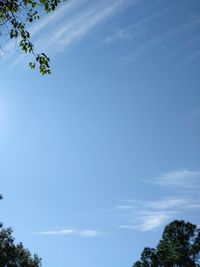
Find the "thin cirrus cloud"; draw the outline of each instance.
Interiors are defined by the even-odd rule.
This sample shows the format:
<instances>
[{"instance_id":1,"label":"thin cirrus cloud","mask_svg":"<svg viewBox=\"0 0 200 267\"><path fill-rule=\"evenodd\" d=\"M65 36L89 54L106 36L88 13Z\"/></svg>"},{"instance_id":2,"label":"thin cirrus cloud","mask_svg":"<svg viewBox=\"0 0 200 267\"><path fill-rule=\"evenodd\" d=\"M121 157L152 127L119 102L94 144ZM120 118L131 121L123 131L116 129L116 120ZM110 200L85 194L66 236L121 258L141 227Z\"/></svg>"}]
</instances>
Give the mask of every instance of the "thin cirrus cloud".
<instances>
[{"instance_id":1,"label":"thin cirrus cloud","mask_svg":"<svg viewBox=\"0 0 200 267\"><path fill-rule=\"evenodd\" d=\"M98 235L100 235L98 234L100 233L95 230L84 230L79 232L79 236L86 237L94 237Z\"/></svg>"},{"instance_id":2,"label":"thin cirrus cloud","mask_svg":"<svg viewBox=\"0 0 200 267\"><path fill-rule=\"evenodd\" d=\"M191 21L180 25L171 30L164 32L160 33L148 41L141 45L136 49L135 49L133 53L131 53L128 57L124 57L124 59L130 61L135 60L140 56L149 51L156 46L166 42L166 40L168 40L172 38L179 36L177 35L185 34L185 32L190 31L200 25L200 20L195 18Z\"/></svg>"},{"instance_id":3,"label":"thin cirrus cloud","mask_svg":"<svg viewBox=\"0 0 200 267\"><path fill-rule=\"evenodd\" d=\"M154 180L155 183L159 185L166 186L174 186L186 188L199 188L200 186L200 171L192 171L184 169L183 170L173 171L165 173L159 177Z\"/></svg>"},{"instance_id":4,"label":"thin cirrus cloud","mask_svg":"<svg viewBox=\"0 0 200 267\"><path fill-rule=\"evenodd\" d=\"M75 233L75 230L71 229L64 229L60 230L56 230L46 231L37 232L37 234L44 235L71 235Z\"/></svg>"},{"instance_id":5,"label":"thin cirrus cloud","mask_svg":"<svg viewBox=\"0 0 200 267\"><path fill-rule=\"evenodd\" d=\"M121 12L127 5L131 1L127 0L114 0L116 1L110 0L106 1L102 0L103 1L96 2L91 4L91 3L86 2L86 5L79 9L75 12L71 16L67 17L61 21L57 25L51 32L51 34L47 41L48 45L48 49L49 49L55 53L60 52L67 48L70 45L76 41L78 41L84 37L92 30L98 25L103 22L107 19L110 18L120 11ZM132 1L132 4L138 2L138 0L134 0L136 1ZM56 16L53 17L56 18Z\"/></svg>"},{"instance_id":6,"label":"thin cirrus cloud","mask_svg":"<svg viewBox=\"0 0 200 267\"><path fill-rule=\"evenodd\" d=\"M47 17L31 30L32 34L36 39L38 49L46 51L53 55L55 55L64 51L70 46L84 38L101 23L104 22L118 13L123 11L131 5L135 5L141 1L137 0L101 0L97 2L91 2L87 0L82 1L77 0L67 2L48 17ZM156 46L161 44L167 40L175 37L178 35L185 34L188 30L189 32L200 24L200 20L197 17L183 24L181 24L167 32L163 32L146 42L140 44L139 48L134 48L134 52L124 59L135 60L137 57ZM105 43L113 42L116 40L131 40L141 35L141 31L135 31L135 29L145 23L164 15L166 13L176 9L180 6L188 3L188 0L182 1L161 9L160 11L153 13L153 14L135 22L128 30L118 29L114 35L108 36L105 41ZM186 61L191 61L199 55L199 51L194 51ZM129 32L132 28L135 32Z\"/></svg>"},{"instance_id":7,"label":"thin cirrus cloud","mask_svg":"<svg viewBox=\"0 0 200 267\"><path fill-rule=\"evenodd\" d=\"M188 204L188 200L187 200L183 198L171 197L167 197L158 201L149 201L146 205L153 209L158 210L164 210L172 208L180 207L184 205Z\"/></svg>"},{"instance_id":8,"label":"thin cirrus cloud","mask_svg":"<svg viewBox=\"0 0 200 267\"><path fill-rule=\"evenodd\" d=\"M62 230L57 230L45 231L37 232L36 234L42 235L55 236L55 235L58 236L70 236L74 235L72 236L89 237L95 237L99 235L100 233L98 231L89 229L87 230L80 230L80 231L72 229L60 229Z\"/></svg>"},{"instance_id":9,"label":"thin cirrus cloud","mask_svg":"<svg viewBox=\"0 0 200 267\"><path fill-rule=\"evenodd\" d=\"M115 42L119 40L131 40L138 36L138 33L132 33L130 32L126 29L119 29L115 31L116 32L106 37L102 43L103 44L110 44Z\"/></svg>"},{"instance_id":10,"label":"thin cirrus cloud","mask_svg":"<svg viewBox=\"0 0 200 267\"><path fill-rule=\"evenodd\" d=\"M156 187L156 190L161 187L168 187L168 186L176 188L176 194L170 196L165 193L167 191L163 191L163 197L152 200L153 199L147 200L122 200L119 205L115 206L115 210L119 216L119 213L123 219L122 223L118 227L121 229L129 229L141 231L151 231L156 229L165 224L171 220L178 217L187 217L188 213L191 214L195 214L199 211L200 207L200 196L199 192L200 182L200 171L185 170L178 170L165 173L155 179L151 180L151 184ZM191 194L191 189L192 191L192 197Z\"/></svg>"},{"instance_id":11,"label":"thin cirrus cloud","mask_svg":"<svg viewBox=\"0 0 200 267\"><path fill-rule=\"evenodd\" d=\"M159 227L165 223L173 214L172 212L154 212L144 211L139 214L137 218L131 222L133 224L125 225L120 225L119 228L124 229L132 229L137 230L143 232L150 231L155 229Z\"/></svg>"},{"instance_id":12,"label":"thin cirrus cloud","mask_svg":"<svg viewBox=\"0 0 200 267\"><path fill-rule=\"evenodd\" d=\"M103 0L94 2L91 2L87 0L82 1L78 0L73 1L68 1L54 12L40 21L31 28L30 29L31 35L37 51L41 51L49 53L51 57L56 55L66 50L70 46L86 37L87 34L93 30L99 25L107 20L111 18L118 13L123 11L130 5L135 5L140 0L106 0L108 1ZM18 64L27 58L22 54L16 58L16 56L12 58L9 69L11 70Z\"/></svg>"},{"instance_id":13,"label":"thin cirrus cloud","mask_svg":"<svg viewBox=\"0 0 200 267\"><path fill-rule=\"evenodd\" d=\"M187 2L185 1L178 3L160 10L160 11L155 12L154 11L152 15L146 16L138 20L132 25L126 28L122 29L115 30L115 32L106 37L103 41L102 44L110 44L118 41L119 40L127 40L131 41L140 36L145 36L145 34L144 30L141 30L141 26L142 26L153 20L154 20L162 16L168 12L170 12L178 7L178 6L183 5L184 2ZM157 3L150 6L151 9L156 6L160 4L159 3L158 1Z\"/></svg>"},{"instance_id":14,"label":"thin cirrus cloud","mask_svg":"<svg viewBox=\"0 0 200 267\"><path fill-rule=\"evenodd\" d=\"M53 12L42 18L37 22L34 23L29 29L30 35L31 33L31 38L33 38L38 34L44 29L46 30L46 28L50 26L54 23L54 24L59 20L64 19L62 18L66 15L80 4L80 1L78 0L74 0L68 2L68 1L58 8L57 9L55 12ZM14 42L13 41L9 41L6 46L5 49L7 52L11 52L12 51L14 46Z\"/></svg>"},{"instance_id":15,"label":"thin cirrus cloud","mask_svg":"<svg viewBox=\"0 0 200 267\"><path fill-rule=\"evenodd\" d=\"M35 25L30 28L31 37L33 37L38 33L40 32L45 28L49 26L51 26L60 20L62 20L64 16L68 15L71 10L72 12L74 8L78 7L81 3L79 0L74 0L72 1L68 1L64 3L64 4L57 8L57 10L51 13L47 16L46 16L35 24ZM84 3L85 1L83 0L82 3Z\"/></svg>"},{"instance_id":16,"label":"thin cirrus cloud","mask_svg":"<svg viewBox=\"0 0 200 267\"><path fill-rule=\"evenodd\" d=\"M173 197L168 197L160 199L153 201L138 201L136 206L135 204L132 208L127 209L123 209L123 211L126 216L123 217L128 218L126 217L130 218L118 227L121 229L132 229L144 232L145 231L150 231L158 228L174 218L180 215L182 215L188 212L195 212L200 209L200 199L192 200L194 199L177 197L171 196ZM122 212L121 208L119 212Z\"/></svg>"},{"instance_id":17,"label":"thin cirrus cloud","mask_svg":"<svg viewBox=\"0 0 200 267\"><path fill-rule=\"evenodd\" d=\"M48 15L42 19L32 27L30 29L31 35L37 51L47 52L52 57L64 51L73 44L79 42L87 36L91 32L95 30L97 26L127 9L131 5L137 7L137 3L142 2L139 0L105 0L95 1L83 0L85 1L76 0L72 1L68 1L62 5L54 12ZM138 46L134 47L134 50L121 59L132 61L136 60L145 53L150 51L155 47L164 43L169 40L174 38L178 35L184 34L199 26L200 21L198 18L189 21L184 24L177 25L175 28L163 31L149 38L145 38ZM140 26L158 18L173 10L177 9L178 6L189 2L186 0L173 4L168 7L159 7L162 9L135 21L136 22L128 28L122 29L117 29L114 33L106 37L103 43L107 44L115 42L119 40L125 40L130 41L144 34ZM9 66L9 70L11 70L22 61L28 58L22 55L16 57L16 53L11 59ZM200 51L194 50L185 60L183 64L184 65L200 56ZM179 47L177 47L176 51L179 51ZM12 56L14 53L10 53Z\"/></svg>"}]
</instances>

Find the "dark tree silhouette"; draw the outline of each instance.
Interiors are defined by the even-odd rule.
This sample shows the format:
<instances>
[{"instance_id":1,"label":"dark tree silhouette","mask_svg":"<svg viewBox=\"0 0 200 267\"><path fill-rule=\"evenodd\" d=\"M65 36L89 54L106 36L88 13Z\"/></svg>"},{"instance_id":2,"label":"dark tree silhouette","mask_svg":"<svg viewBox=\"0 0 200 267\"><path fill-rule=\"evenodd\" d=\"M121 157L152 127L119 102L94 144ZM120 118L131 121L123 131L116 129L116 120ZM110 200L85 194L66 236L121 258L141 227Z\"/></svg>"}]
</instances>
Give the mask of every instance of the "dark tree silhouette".
<instances>
[{"instance_id":1,"label":"dark tree silhouette","mask_svg":"<svg viewBox=\"0 0 200 267\"><path fill-rule=\"evenodd\" d=\"M24 248L22 243L14 244L14 239L12 235L12 230L11 228L3 229L2 224L0 226L0 267L37 267L41 266L41 259L36 255L32 256L29 250Z\"/></svg>"},{"instance_id":2,"label":"dark tree silhouette","mask_svg":"<svg viewBox=\"0 0 200 267\"><path fill-rule=\"evenodd\" d=\"M181 220L175 220L165 227L162 237L155 250L151 248L145 247L142 253L140 260L134 263L133 267L200 267L200 229L195 225L185 221Z\"/></svg>"},{"instance_id":3,"label":"dark tree silhouette","mask_svg":"<svg viewBox=\"0 0 200 267\"><path fill-rule=\"evenodd\" d=\"M13 232L11 228L8 228L4 229L2 224L0 222L0 267L40 267L41 265L41 259L36 255L31 255L30 251L29 250L24 248L23 244L21 242L17 244L16 245L15 240L12 234ZM0 195L1 197L2 199L2 195Z\"/></svg>"}]
</instances>

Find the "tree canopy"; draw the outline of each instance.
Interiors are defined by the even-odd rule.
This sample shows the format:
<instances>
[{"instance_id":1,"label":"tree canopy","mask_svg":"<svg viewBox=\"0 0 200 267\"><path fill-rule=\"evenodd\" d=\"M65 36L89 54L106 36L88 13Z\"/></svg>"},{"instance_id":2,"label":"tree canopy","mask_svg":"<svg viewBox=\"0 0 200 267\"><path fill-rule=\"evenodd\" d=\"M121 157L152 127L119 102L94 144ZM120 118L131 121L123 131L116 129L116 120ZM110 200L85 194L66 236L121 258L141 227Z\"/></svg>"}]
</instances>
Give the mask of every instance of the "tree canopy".
<instances>
[{"instance_id":1,"label":"tree canopy","mask_svg":"<svg viewBox=\"0 0 200 267\"><path fill-rule=\"evenodd\" d=\"M41 14L45 12L48 13L54 11L61 1L62 0L0 0L0 41L4 38L13 39L17 39L20 48L23 52L33 54L34 60L28 64L33 70L38 65L41 74L50 74L51 72L49 64L50 60L45 53L37 53L33 44L31 40L30 32L27 30L27 26L34 21L39 19ZM2 49L2 43L0 43L0 48Z\"/></svg>"},{"instance_id":2,"label":"tree canopy","mask_svg":"<svg viewBox=\"0 0 200 267\"><path fill-rule=\"evenodd\" d=\"M163 233L162 238L155 249L153 248L145 247L142 253L141 252L141 257L139 261L135 262L134 267L200 267L200 229L195 225L185 221L181 220L175 220L165 227Z\"/></svg>"},{"instance_id":3,"label":"tree canopy","mask_svg":"<svg viewBox=\"0 0 200 267\"><path fill-rule=\"evenodd\" d=\"M15 244L14 239L12 235L12 229L10 228L4 229L1 223L0 225L0 267L37 267L41 266L41 259L36 255L32 256L29 250L24 248L22 243Z\"/></svg>"},{"instance_id":4,"label":"tree canopy","mask_svg":"<svg viewBox=\"0 0 200 267\"><path fill-rule=\"evenodd\" d=\"M41 265L41 260L36 254L32 255L28 249L24 248L23 244L21 242L17 244L16 245L15 240L12 234L13 232L11 228L3 228L3 224L1 222L0 224L0 267L40 267ZM0 193L0 199L2 199L2 195Z\"/></svg>"}]
</instances>

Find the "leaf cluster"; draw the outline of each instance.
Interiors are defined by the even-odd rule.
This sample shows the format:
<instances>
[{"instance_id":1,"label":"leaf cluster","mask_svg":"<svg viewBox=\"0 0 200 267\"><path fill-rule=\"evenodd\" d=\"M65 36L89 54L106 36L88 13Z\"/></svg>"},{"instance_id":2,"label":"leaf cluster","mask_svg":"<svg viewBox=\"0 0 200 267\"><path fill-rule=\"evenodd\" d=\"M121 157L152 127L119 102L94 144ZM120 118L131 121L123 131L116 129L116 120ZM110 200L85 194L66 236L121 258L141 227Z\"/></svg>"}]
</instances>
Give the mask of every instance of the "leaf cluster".
<instances>
[{"instance_id":1,"label":"leaf cluster","mask_svg":"<svg viewBox=\"0 0 200 267\"><path fill-rule=\"evenodd\" d=\"M29 31L27 29L27 25L35 21L36 20L40 19L40 13L44 12L48 13L54 11L61 1L62 0L0 0L0 37L5 36L11 39L17 39L19 42L19 46L21 50L25 53L29 53L33 55L35 59L34 61L29 63L29 66L34 70L38 65L41 74L50 74L51 72L49 62L50 64L50 59L43 53L36 53L33 43L31 42L30 35Z\"/></svg>"}]
</instances>

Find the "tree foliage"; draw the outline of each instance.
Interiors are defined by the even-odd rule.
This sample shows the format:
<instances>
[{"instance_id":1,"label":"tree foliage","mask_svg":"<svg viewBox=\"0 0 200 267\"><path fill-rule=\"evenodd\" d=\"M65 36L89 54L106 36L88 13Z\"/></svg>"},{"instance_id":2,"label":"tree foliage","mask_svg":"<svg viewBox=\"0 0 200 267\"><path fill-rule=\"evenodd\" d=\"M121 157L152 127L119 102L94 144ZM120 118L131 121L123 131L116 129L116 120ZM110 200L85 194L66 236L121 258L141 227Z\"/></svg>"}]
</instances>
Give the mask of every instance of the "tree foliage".
<instances>
[{"instance_id":1,"label":"tree foliage","mask_svg":"<svg viewBox=\"0 0 200 267\"><path fill-rule=\"evenodd\" d=\"M30 251L24 248L22 243L14 244L14 239L12 235L12 230L11 228L3 229L2 224L0 224L0 267L37 267L41 266L41 262L40 258L36 255L31 255Z\"/></svg>"},{"instance_id":2,"label":"tree foliage","mask_svg":"<svg viewBox=\"0 0 200 267\"><path fill-rule=\"evenodd\" d=\"M140 260L134 263L133 267L200 267L200 229L198 229L196 225L186 222L182 220L175 220L165 227L162 238L155 249L146 247L142 252Z\"/></svg>"},{"instance_id":3,"label":"tree foliage","mask_svg":"<svg viewBox=\"0 0 200 267\"><path fill-rule=\"evenodd\" d=\"M12 234L13 232L11 228L8 228L4 229L2 223L0 223L0 267L40 267L41 265L41 259L35 254L36 255L31 255L30 251L28 249L24 248L23 244L21 242L17 244L16 245L15 240ZM2 199L3 198L1 194L0 195L0 199Z\"/></svg>"},{"instance_id":4,"label":"tree foliage","mask_svg":"<svg viewBox=\"0 0 200 267\"><path fill-rule=\"evenodd\" d=\"M41 73L44 74L50 74L51 72L49 64L50 60L45 53L36 53L35 48L30 38L30 33L27 29L27 25L39 19L41 14L45 12L48 13L54 11L61 1L62 0L0 0L0 39L4 38L4 36L8 36L9 39L17 39L20 48L23 52L32 54L34 56L35 60L29 63L30 68L34 69L37 65Z\"/></svg>"}]
</instances>

